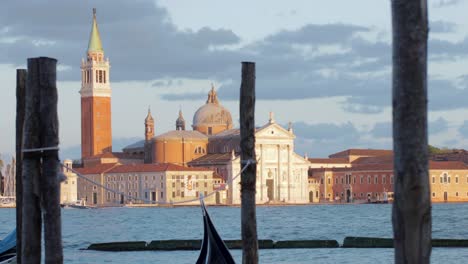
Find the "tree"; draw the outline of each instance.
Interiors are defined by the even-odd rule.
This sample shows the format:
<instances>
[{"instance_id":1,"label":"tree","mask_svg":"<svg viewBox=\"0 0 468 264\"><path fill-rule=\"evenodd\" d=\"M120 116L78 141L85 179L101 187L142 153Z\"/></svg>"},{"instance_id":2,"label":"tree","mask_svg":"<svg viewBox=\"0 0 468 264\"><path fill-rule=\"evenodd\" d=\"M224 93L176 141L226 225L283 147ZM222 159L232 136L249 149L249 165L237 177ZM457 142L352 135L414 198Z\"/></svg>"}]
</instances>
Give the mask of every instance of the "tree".
<instances>
[{"instance_id":1,"label":"tree","mask_svg":"<svg viewBox=\"0 0 468 264\"><path fill-rule=\"evenodd\" d=\"M4 163L1 157L1 153L0 155L0 195L3 195L4 183L4 178L2 173L4 165Z\"/></svg>"},{"instance_id":2,"label":"tree","mask_svg":"<svg viewBox=\"0 0 468 264\"><path fill-rule=\"evenodd\" d=\"M393 48L393 131L394 147L395 197L393 205L392 219L394 235L395 263L429 263L431 251L431 209L430 190L428 172L428 147L427 124L427 45L428 31L427 0L392 0Z\"/></svg>"}]
</instances>

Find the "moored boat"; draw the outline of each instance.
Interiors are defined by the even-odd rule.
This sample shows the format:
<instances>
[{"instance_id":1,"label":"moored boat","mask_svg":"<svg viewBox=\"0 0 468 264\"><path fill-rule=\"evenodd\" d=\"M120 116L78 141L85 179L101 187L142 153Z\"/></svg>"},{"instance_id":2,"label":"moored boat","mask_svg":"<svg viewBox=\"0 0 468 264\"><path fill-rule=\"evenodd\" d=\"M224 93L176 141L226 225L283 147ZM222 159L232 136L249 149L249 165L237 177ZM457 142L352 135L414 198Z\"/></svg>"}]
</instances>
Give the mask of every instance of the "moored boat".
<instances>
[{"instance_id":1,"label":"moored boat","mask_svg":"<svg viewBox=\"0 0 468 264\"><path fill-rule=\"evenodd\" d=\"M204 235L201 248L199 257L196 264L235 264L235 262L223 240L221 238L215 228L209 216L202 198L201 200L201 206L203 214L204 230Z\"/></svg>"},{"instance_id":2,"label":"moored boat","mask_svg":"<svg viewBox=\"0 0 468 264\"><path fill-rule=\"evenodd\" d=\"M0 264L13 264L17 263L16 260L16 229L14 229L11 233L6 236L3 240L0 240Z\"/></svg>"}]
</instances>

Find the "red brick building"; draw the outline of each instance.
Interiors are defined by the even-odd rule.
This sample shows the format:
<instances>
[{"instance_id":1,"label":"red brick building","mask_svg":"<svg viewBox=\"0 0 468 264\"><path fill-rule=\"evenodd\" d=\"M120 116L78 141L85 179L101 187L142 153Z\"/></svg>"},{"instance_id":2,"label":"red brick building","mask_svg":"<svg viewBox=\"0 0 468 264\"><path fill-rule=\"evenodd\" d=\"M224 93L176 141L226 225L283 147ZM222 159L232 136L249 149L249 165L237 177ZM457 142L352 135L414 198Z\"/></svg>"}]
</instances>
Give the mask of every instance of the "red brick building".
<instances>
[{"instance_id":1,"label":"red brick building","mask_svg":"<svg viewBox=\"0 0 468 264\"><path fill-rule=\"evenodd\" d=\"M331 157L347 158L350 162L350 166L344 167L331 167L311 168L309 172L309 188L313 196L310 200L315 203L314 197L324 202L384 202L392 199L394 178L393 167L393 156L391 151L387 150L355 150L348 150L331 155ZM429 163L429 173L431 188L431 196L433 202L453 202L468 201L468 167L465 163L458 161L435 161L431 160ZM315 182L316 187L313 188Z\"/></svg>"},{"instance_id":2,"label":"red brick building","mask_svg":"<svg viewBox=\"0 0 468 264\"><path fill-rule=\"evenodd\" d=\"M93 13L93 20L86 60L82 60L81 64L82 82L80 93L81 95L81 138L82 158L85 158L103 153L112 152L111 115L111 92L109 76L109 70L110 66L109 61L104 59L104 54L96 20L96 13L94 8Z\"/></svg>"}]
</instances>

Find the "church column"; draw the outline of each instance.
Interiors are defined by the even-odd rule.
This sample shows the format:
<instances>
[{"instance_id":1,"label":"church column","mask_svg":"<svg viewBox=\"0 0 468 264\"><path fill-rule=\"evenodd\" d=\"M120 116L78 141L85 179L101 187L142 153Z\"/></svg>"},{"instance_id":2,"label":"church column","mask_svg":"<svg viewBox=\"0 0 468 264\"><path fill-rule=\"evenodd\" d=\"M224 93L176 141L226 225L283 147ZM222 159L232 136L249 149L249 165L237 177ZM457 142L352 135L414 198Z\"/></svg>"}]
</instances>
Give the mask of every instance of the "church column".
<instances>
[{"instance_id":1,"label":"church column","mask_svg":"<svg viewBox=\"0 0 468 264\"><path fill-rule=\"evenodd\" d=\"M288 171L287 180L288 188L287 186L288 194L288 201L291 201L291 172L292 174L291 165L291 151L289 143L287 146L288 160Z\"/></svg>"},{"instance_id":2,"label":"church column","mask_svg":"<svg viewBox=\"0 0 468 264\"><path fill-rule=\"evenodd\" d=\"M264 159L263 144L260 144L260 199L262 202L264 198L263 194L264 184L264 177L263 179L264 173L264 163L263 161Z\"/></svg>"},{"instance_id":3,"label":"church column","mask_svg":"<svg viewBox=\"0 0 468 264\"><path fill-rule=\"evenodd\" d=\"M278 158L277 167L278 169L277 178L277 198L280 202L281 200L281 191L282 179L281 162L281 148L279 144L277 146L277 151L278 155L277 160Z\"/></svg>"}]
</instances>

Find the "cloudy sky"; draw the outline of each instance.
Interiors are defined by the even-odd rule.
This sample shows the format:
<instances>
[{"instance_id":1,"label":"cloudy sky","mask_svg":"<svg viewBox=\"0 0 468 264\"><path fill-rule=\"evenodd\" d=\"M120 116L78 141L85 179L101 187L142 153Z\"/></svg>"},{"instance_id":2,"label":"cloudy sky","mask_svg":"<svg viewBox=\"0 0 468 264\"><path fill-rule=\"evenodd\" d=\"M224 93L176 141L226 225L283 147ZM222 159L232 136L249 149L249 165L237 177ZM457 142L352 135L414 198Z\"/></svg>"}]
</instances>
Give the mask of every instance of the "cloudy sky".
<instances>
[{"instance_id":1,"label":"cloudy sky","mask_svg":"<svg viewBox=\"0 0 468 264\"><path fill-rule=\"evenodd\" d=\"M174 129L179 107L190 124L195 110L205 102L211 83L218 87L220 100L231 111L237 127L241 61L255 61L257 69L257 91L256 122L259 126L268 121L268 112L273 111L277 122L284 125L292 121L296 137L296 152L313 157L322 157L347 148L391 148L391 32L390 1L378 0L280 1L264 0L252 1L244 0L232 1L204 0L64 1L0 1L0 80L1 86L0 117L0 153L9 154L14 153L15 87L15 68L24 68L28 57L45 56L58 58L60 134L62 157L79 157L80 131L80 61L85 56L91 24L93 6L97 8L97 17L105 54L111 61L112 115L114 151L131 142L143 138L145 116L149 105L156 121L155 129L157 134ZM467 0L429 0L430 33L429 46L429 121L430 143L439 147L468 148L468 20L466 20Z\"/></svg>"}]
</instances>

